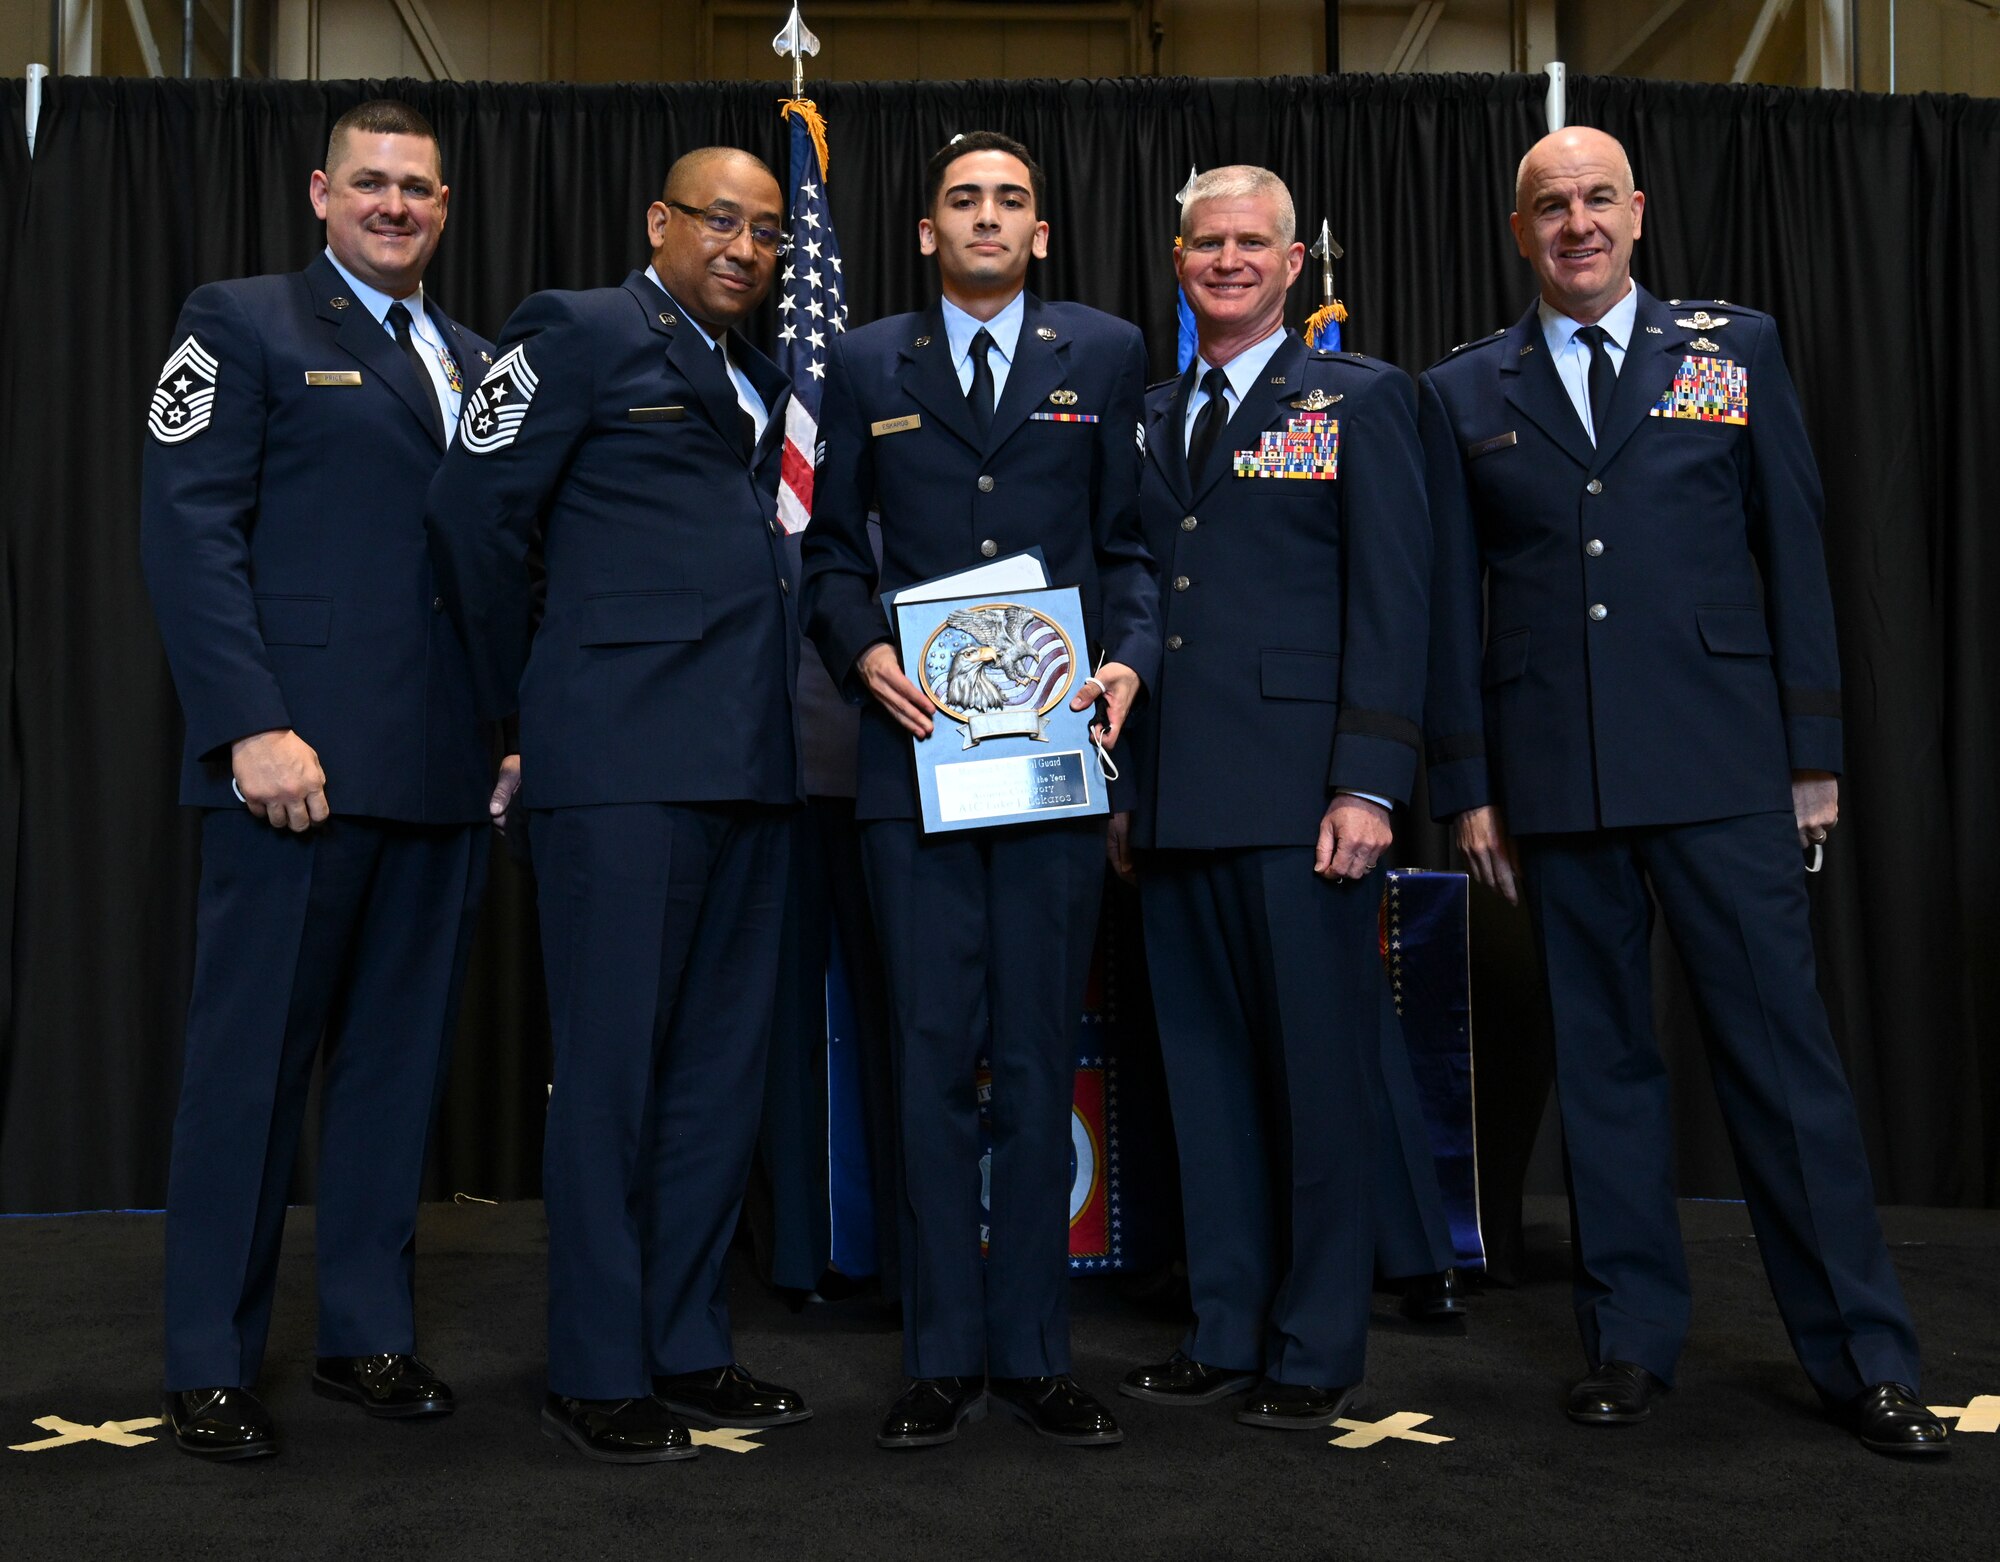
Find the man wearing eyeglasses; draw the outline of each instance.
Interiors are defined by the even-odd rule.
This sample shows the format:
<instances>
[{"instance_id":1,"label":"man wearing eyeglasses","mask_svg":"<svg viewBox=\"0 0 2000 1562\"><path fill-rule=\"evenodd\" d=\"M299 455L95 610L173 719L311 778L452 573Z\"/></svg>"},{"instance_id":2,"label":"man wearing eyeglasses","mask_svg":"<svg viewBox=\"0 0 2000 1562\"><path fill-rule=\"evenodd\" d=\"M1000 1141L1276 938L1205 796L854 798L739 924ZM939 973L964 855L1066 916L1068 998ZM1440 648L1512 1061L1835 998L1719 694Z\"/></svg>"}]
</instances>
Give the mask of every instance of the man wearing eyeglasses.
<instances>
[{"instance_id":1,"label":"man wearing eyeglasses","mask_svg":"<svg viewBox=\"0 0 2000 1562\"><path fill-rule=\"evenodd\" d=\"M427 520L443 596L466 639L482 705L495 716L518 710L526 825L535 858L554 1050L543 1181L549 1225L549 1359L544 1431L605 1462L652 1463L694 1455L687 1425L771 1428L811 1414L798 1394L754 1379L733 1361L724 1265L755 1146L786 883L788 820L802 793L793 694L798 639L775 500L788 382L736 329L769 291L781 243L781 191L764 163L735 149L707 148L681 157L646 216L652 261L616 288L531 296L508 323L494 368L466 401L456 450L433 484Z\"/></svg>"}]
</instances>

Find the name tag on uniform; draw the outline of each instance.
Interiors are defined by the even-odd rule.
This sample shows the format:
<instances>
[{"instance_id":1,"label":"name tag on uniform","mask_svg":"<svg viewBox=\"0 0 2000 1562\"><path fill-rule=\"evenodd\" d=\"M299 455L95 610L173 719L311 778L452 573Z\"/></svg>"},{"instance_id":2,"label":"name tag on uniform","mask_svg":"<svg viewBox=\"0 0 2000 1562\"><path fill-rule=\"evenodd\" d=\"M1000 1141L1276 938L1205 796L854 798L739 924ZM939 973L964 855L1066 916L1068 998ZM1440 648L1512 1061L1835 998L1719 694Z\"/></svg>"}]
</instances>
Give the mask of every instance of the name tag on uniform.
<instances>
[{"instance_id":1,"label":"name tag on uniform","mask_svg":"<svg viewBox=\"0 0 2000 1562\"><path fill-rule=\"evenodd\" d=\"M685 416L684 408L681 404L655 407L637 407L628 409L628 420L635 423L645 423L683 420Z\"/></svg>"},{"instance_id":2,"label":"name tag on uniform","mask_svg":"<svg viewBox=\"0 0 2000 1562\"><path fill-rule=\"evenodd\" d=\"M1517 445L1517 431L1511 431L1469 443L1465 448L1465 457L1469 459Z\"/></svg>"},{"instance_id":3,"label":"name tag on uniform","mask_svg":"<svg viewBox=\"0 0 2000 1562\"><path fill-rule=\"evenodd\" d=\"M911 414L906 416L873 422L870 427L872 435L877 437L917 429L921 423L920 415Z\"/></svg>"},{"instance_id":4,"label":"name tag on uniform","mask_svg":"<svg viewBox=\"0 0 2000 1562\"><path fill-rule=\"evenodd\" d=\"M305 371L305 382L310 387L325 387L362 386L363 378L359 371L344 370L342 371Z\"/></svg>"}]
</instances>

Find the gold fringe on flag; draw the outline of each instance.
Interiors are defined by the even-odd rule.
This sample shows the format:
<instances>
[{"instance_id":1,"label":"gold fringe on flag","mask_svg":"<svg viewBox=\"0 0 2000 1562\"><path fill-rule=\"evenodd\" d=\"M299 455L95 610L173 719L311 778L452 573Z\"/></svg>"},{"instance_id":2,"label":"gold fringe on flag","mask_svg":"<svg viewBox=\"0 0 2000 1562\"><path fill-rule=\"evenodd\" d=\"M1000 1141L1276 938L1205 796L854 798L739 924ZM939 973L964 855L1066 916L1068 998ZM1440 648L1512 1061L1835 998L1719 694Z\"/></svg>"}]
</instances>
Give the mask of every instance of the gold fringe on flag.
<instances>
[{"instance_id":1,"label":"gold fringe on flag","mask_svg":"<svg viewBox=\"0 0 2000 1562\"><path fill-rule=\"evenodd\" d=\"M1315 311L1305 322L1302 333L1307 341L1311 341L1319 331L1331 322L1345 323L1349 313L1342 301L1334 300Z\"/></svg>"},{"instance_id":2,"label":"gold fringe on flag","mask_svg":"<svg viewBox=\"0 0 2000 1562\"><path fill-rule=\"evenodd\" d=\"M826 179L830 157L826 122L813 101L805 97L784 101L781 105L781 117L797 114L808 129L818 158L822 181Z\"/></svg>"}]
</instances>

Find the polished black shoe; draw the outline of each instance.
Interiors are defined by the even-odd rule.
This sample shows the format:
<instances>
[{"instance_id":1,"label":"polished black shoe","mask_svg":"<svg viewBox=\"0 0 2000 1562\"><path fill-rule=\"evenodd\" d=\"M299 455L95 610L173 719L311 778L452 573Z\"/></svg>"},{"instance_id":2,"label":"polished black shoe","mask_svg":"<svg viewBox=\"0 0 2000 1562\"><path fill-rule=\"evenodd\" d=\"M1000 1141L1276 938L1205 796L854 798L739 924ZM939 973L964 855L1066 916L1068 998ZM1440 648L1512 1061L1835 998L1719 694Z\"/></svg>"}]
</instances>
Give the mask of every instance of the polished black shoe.
<instances>
[{"instance_id":1,"label":"polished black shoe","mask_svg":"<svg viewBox=\"0 0 2000 1562\"><path fill-rule=\"evenodd\" d=\"M278 1451L274 1430L266 1409L249 1390L238 1387L213 1387L169 1392L164 1399L163 1418L172 1433L177 1448L195 1457L220 1462L270 1456Z\"/></svg>"},{"instance_id":2,"label":"polished black shoe","mask_svg":"<svg viewBox=\"0 0 2000 1562\"><path fill-rule=\"evenodd\" d=\"M1628 1425L1642 1421L1650 1415L1654 1402L1667 1392L1667 1385L1647 1369L1629 1361L1611 1360L1600 1365L1570 1388L1564 1407L1570 1420L1587 1425Z\"/></svg>"},{"instance_id":3,"label":"polished black shoe","mask_svg":"<svg viewBox=\"0 0 2000 1562\"><path fill-rule=\"evenodd\" d=\"M762 1429L798 1423L814 1414L797 1392L755 1379L733 1362L720 1368L653 1378L653 1397L691 1423L707 1428Z\"/></svg>"},{"instance_id":4,"label":"polished black shoe","mask_svg":"<svg viewBox=\"0 0 2000 1562\"><path fill-rule=\"evenodd\" d=\"M1119 1393L1154 1403L1170 1405L1207 1405L1251 1387L1257 1380L1257 1374L1209 1366L1193 1360L1177 1349L1165 1363L1132 1369L1120 1382Z\"/></svg>"},{"instance_id":5,"label":"polished black shoe","mask_svg":"<svg viewBox=\"0 0 2000 1562\"><path fill-rule=\"evenodd\" d=\"M370 1415L389 1419L448 1415L456 1408L452 1390L430 1369L410 1354L380 1354L353 1358L317 1358L312 1378L312 1392L326 1398L347 1400L362 1405Z\"/></svg>"},{"instance_id":6,"label":"polished black shoe","mask_svg":"<svg viewBox=\"0 0 2000 1562\"><path fill-rule=\"evenodd\" d=\"M689 1459L699 1455L688 1428L665 1407L651 1398L604 1401L572 1399L551 1393L546 1396L540 1419L544 1435L566 1442L588 1458L610 1463L633 1464Z\"/></svg>"},{"instance_id":7,"label":"polished black shoe","mask_svg":"<svg viewBox=\"0 0 2000 1562\"><path fill-rule=\"evenodd\" d=\"M990 1380L990 1394L1004 1409L1029 1425L1038 1434L1057 1443L1074 1446L1113 1446L1123 1442L1124 1435L1109 1411L1068 1374L1051 1376Z\"/></svg>"},{"instance_id":8,"label":"polished black shoe","mask_svg":"<svg viewBox=\"0 0 2000 1562\"><path fill-rule=\"evenodd\" d=\"M1360 1385L1325 1387L1310 1385L1288 1385L1265 1377L1250 1393L1235 1418L1241 1424L1287 1430L1304 1430L1328 1426L1355 1407L1361 1392Z\"/></svg>"},{"instance_id":9,"label":"polished black shoe","mask_svg":"<svg viewBox=\"0 0 2000 1562\"><path fill-rule=\"evenodd\" d=\"M1926 1407L1906 1385L1886 1381L1872 1385L1847 1405L1847 1421L1864 1447L1876 1452L1899 1456L1948 1455L1949 1451L1948 1433L1943 1421Z\"/></svg>"},{"instance_id":10,"label":"polished black shoe","mask_svg":"<svg viewBox=\"0 0 2000 1562\"><path fill-rule=\"evenodd\" d=\"M1399 1309L1405 1320L1425 1325L1463 1325L1468 1315L1466 1300L1468 1288L1464 1279L1455 1268L1449 1267L1439 1273L1413 1278L1404 1283Z\"/></svg>"},{"instance_id":11,"label":"polished black shoe","mask_svg":"<svg viewBox=\"0 0 2000 1562\"><path fill-rule=\"evenodd\" d=\"M986 1383L970 1376L913 1379L888 1411L876 1437L877 1446L888 1449L914 1448L939 1445L954 1440L963 1424L983 1418L987 1409Z\"/></svg>"}]
</instances>

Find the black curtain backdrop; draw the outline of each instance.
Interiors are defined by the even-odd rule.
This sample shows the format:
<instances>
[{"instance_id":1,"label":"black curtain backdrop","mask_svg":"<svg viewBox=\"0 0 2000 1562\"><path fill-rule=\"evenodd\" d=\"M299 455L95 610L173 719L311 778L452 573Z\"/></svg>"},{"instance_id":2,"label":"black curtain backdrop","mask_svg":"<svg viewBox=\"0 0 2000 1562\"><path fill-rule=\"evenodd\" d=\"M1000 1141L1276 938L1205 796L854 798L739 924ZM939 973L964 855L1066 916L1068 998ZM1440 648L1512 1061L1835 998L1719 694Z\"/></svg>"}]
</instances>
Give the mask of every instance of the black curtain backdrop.
<instances>
[{"instance_id":1,"label":"black curtain backdrop","mask_svg":"<svg viewBox=\"0 0 2000 1562\"><path fill-rule=\"evenodd\" d=\"M0 181L1 672L7 677L0 808L0 1211L159 1205L163 1194L198 867L192 823L172 801L180 718L137 568L137 500L144 408L180 302L202 280L300 267L323 243L305 194L333 118L367 96L405 96L437 123L454 200L432 287L442 305L490 336L530 290L611 284L644 258L641 216L673 154L712 141L744 146L785 167L776 85L577 87L397 82L259 83L63 79L50 84L33 165L19 141L21 85L1 82ZM2000 256L2000 103L1572 78L1569 117L1623 137L1650 202L1635 270L1661 296L1740 298L1779 316L1828 489L1828 547L1842 642L1849 740L1843 830L1813 891L1823 982L1886 1202L2000 1204L2000 1053L1995 1050L1996 709L2000 709L2000 564L1990 522L2000 498L2000 304L1990 283ZM1193 165L1260 161L1288 179L1308 231L1325 215L1347 251L1348 344L1418 370L1454 344L1512 321L1533 293L1505 227L1516 160L1544 129L1539 76L816 85L832 134L831 196L856 321L916 305L934 285L914 246L923 159L955 131L985 127L1020 135L1049 170L1052 253L1030 285L1135 319L1153 340L1156 373L1173 370L1172 198ZM468 990L432 1189L510 1198L536 1193L546 1040L530 887L499 862ZM1533 1108L1533 992L1519 916L1483 902L1474 915L1483 1076ZM1735 1185L1684 988L1668 978L1659 1007L1683 1095L1682 1180L1689 1194L1730 1195ZM1442 830L1407 829L1402 860L1446 865ZM1315 301L1309 274L1293 318Z\"/></svg>"}]
</instances>

